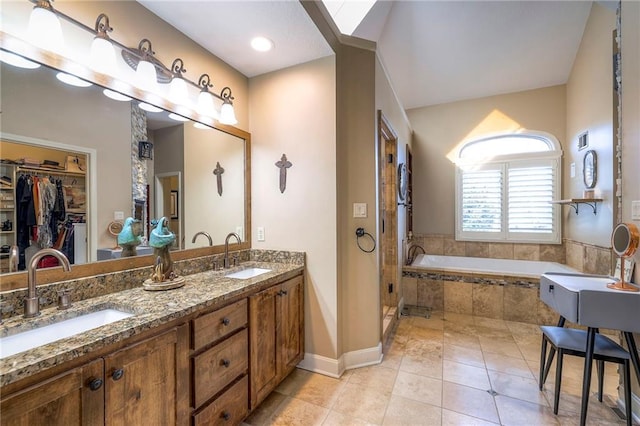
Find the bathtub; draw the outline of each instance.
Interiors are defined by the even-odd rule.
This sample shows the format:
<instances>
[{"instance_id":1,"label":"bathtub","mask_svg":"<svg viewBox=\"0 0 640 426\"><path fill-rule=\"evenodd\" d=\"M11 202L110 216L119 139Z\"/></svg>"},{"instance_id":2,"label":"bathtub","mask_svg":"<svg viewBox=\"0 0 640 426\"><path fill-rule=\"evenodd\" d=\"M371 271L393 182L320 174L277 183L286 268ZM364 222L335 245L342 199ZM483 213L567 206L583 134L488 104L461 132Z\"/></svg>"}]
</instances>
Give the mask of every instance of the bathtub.
<instances>
[{"instance_id":1,"label":"bathtub","mask_svg":"<svg viewBox=\"0 0 640 426\"><path fill-rule=\"evenodd\" d=\"M521 260L501 259L484 258L453 256L427 255L419 254L410 266L412 268L483 275L493 275L539 279L542 274L546 272L563 272L576 273L576 270L565 265L553 262Z\"/></svg>"}]
</instances>

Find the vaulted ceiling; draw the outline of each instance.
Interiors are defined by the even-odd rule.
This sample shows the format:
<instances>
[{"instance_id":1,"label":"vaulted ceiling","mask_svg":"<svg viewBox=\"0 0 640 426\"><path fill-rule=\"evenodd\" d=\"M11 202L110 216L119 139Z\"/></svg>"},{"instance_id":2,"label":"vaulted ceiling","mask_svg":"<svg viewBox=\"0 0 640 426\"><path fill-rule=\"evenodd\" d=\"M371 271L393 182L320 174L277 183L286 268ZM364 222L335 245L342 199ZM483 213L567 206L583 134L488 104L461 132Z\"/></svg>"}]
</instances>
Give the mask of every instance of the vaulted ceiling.
<instances>
[{"instance_id":1,"label":"vaulted ceiling","mask_svg":"<svg viewBox=\"0 0 640 426\"><path fill-rule=\"evenodd\" d=\"M378 52L401 102L406 109L460 100L563 84L568 79L592 5L591 1L486 1L478 0L456 1L377 1L352 35L376 42ZM329 55L333 53L298 0L268 1L223 1L137 0L145 7L248 77L252 77ZM259 53L250 48L250 39L257 35L266 36L274 42L275 48L271 52Z\"/></svg>"}]
</instances>

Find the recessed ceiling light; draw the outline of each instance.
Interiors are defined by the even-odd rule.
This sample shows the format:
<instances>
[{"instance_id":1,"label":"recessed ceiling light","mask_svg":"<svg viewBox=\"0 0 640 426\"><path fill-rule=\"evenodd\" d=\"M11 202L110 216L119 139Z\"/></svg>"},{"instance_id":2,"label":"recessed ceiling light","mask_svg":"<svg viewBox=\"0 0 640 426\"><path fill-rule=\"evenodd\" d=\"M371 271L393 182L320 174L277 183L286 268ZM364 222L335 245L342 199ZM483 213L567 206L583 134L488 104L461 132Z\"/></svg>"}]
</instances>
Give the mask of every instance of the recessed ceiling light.
<instances>
[{"instance_id":1,"label":"recessed ceiling light","mask_svg":"<svg viewBox=\"0 0 640 426\"><path fill-rule=\"evenodd\" d=\"M109 89L104 89L103 92L104 95L114 100L119 101L129 101L132 99L131 98L120 93Z\"/></svg>"},{"instance_id":2,"label":"recessed ceiling light","mask_svg":"<svg viewBox=\"0 0 640 426\"><path fill-rule=\"evenodd\" d=\"M266 37L258 36L254 37L251 41L251 45L254 50L261 52L266 52L271 50L274 46L274 42Z\"/></svg>"},{"instance_id":3,"label":"recessed ceiling light","mask_svg":"<svg viewBox=\"0 0 640 426\"><path fill-rule=\"evenodd\" d=\"M18 67L28 69L35 69L41 66L39 64L29 60L21 56L5 51L0 51L0 61Z\"/></svg>"},{"instance_id":4,"label":"recessed ceiling light","mask_svg":"<svg viewBox=\"0 0 640 426\"><path fill-rule=\"evenodd\" d=\"M156 112L160 112L164 111L162 109L150 104L142 102L140 102L139 105L140 108L146 111L151 112L158 113Z\"/></svg>"},{"instance_id":5,"label":"recessed ceiling light","mask_svg":"<svg viewBox=\"0 0 640 426\"><path fill-rule=\"evenodd\" d=\"M61 72L58 72L56 75L57 79L69 85L80 87L87 87L92 86L92 84L73 75Z\"/></svg>"},{"instance_id":6,"label":"recessed ceiling light","mask_svg":"<svg viewBox=\"0 0 640 426\"><path fill-rule=\"evenodd\" d=\"M184 122L189 121L189 119L182 116L174 113L171 113L167 116L171 119L178 121Z\"/></svg>"}]
</instances>

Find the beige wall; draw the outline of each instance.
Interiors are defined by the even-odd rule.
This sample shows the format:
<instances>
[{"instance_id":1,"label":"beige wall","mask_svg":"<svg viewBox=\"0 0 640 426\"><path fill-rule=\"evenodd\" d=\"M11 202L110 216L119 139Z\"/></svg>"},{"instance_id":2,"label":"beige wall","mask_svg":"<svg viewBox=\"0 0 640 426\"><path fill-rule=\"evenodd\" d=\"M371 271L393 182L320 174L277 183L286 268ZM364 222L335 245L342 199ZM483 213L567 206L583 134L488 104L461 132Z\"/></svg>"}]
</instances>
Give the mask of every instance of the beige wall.
<instances>
[{"instance_id":1,"label":"beige wall","mask_svg":"<svg viewBox=\"0 0 640 426\"><path fill-rule=\"evenodd\" d=\"M297 250L306 252L307 268L305 279L305 352L332 359L338 358L338 306L336 212L336 110L335 57L321 59L250 79L250 115L252 142L252 246L259 249ZM284 153L293 165L287 171L287 185L284 194L279 191L279 170L275 165ZM257 241L257 226L265 229L265 242Z\"/></svg>"},{"instance_id":2,"label":"beige wall","mask_svg":"<svg viewBox=\"0 0 640 426\"><path fill-rule=\"evenodd\" d=\"M375 52L342 44L337 51L336 70L338 101L337 106L337 162L338 196L337 200L338 216L338 262L341 316L339 320L342 331L343 353L375 348L380 344L380 302L378 264L377 253L364 253L356 246L355 228L363 227L378 240L376 205L377 194L376 189L377 168L375 154L376 150L375 75ZM353 206L355 202L368 204L368 217L364 219L352 217Z\"/></svg>"},{"instance_id":3,"label":"beige wall","mask_svg":"<svg viewBox=\"0 0 640 426\"><path fill-rule=\"evenodd\" d=\"M614 168L613 89L612 58L613 31L615 27L615 12L594 2L584 33L567 85L566 93L567 101L567 118L566 141L564 148L563 192L564 198L580 198L585 188L582 177L583 157L588 150L595 150L597 157L597 182L595 188L595 197L605 199L598 206L598 212L595 216L586 208L577 215L569 208L564 208L564 236L570 239L604 247L610 247L610 237L614 221L614 207L617 202L614 192ZM577 146L578 136L588 130L589 147L579 151ZM570 176L571 163L575 163L575 177Z\"/></svg>"},{"instance_id":4,"label":"beige wall","mask_svg":"<svg viewBox=\"0 0 640 426\"><path fill-rule=\"evenodd\" d=\"M453 235L455 228L455 168L452 162L454 150L464 140L491 133L524 129L548 132L557 138L565 150L566 95L565 85L450 103L408 110L408 114L414 133L413 145L414 169L414 232L425 234L438 234Z\"/></svg>"}]
</instances>

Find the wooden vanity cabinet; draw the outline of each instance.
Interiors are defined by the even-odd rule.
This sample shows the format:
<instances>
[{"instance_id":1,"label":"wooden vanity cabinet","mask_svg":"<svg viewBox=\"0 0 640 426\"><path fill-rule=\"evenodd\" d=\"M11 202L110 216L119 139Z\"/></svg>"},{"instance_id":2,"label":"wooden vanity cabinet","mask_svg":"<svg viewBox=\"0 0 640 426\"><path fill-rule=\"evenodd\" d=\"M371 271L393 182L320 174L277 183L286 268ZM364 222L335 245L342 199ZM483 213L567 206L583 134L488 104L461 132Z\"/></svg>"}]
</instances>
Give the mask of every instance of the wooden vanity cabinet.
<instances>
[{"instance_id":1,"label":"wooden vanity cabinet","mask_svg":"<svg viewBox=\"0 0 640 426\"><path fill-rule=\"evenodd\" d=\"M249 297L250 361L250 401L252 410L260 404L269 394L295 367L303 358L304 337L303 312L303 276L297 276Z\"/></svg>"},{"instance_id":2,"label":"wooden vanity cabinet","mask_svg":"<svg viewBox=\"0 0 640 426\"><path fill-rule=\"evenodd\" d=\"M194 425L225 424L234 425L239 423L249 414L248 397L248 378L249 358L247 298L192 320L192 343L191 370L193 421Z\"/></svg>"},{"instance_id":3,"label":"wooden vanity cabinet","mask_svg":"<svg viewBox=\"0 0 640 426\"><path fill-rule=\"evenodd\" d=\"M3 425L58 425L62 426L73 425L104 425L104 388L103 359L98 359L83 366L78 367L37 384L2 399L0 406L0 417Z\"/></svg>"},{"instance_id":4,"label":"wooden vanity cabinet","mask_svg":"<svg viewBox=\"0 0 640 426\"><path fill-rule=\"evenodd\" d=\"M181 385L178 379L178 372L180 368L179 333L187 330L183 325L129 346L58 375L2 399L0 409L2 425L139 425L146 424L161 425L182 423L177 409Z\"/></svg>"}]
</instances>

